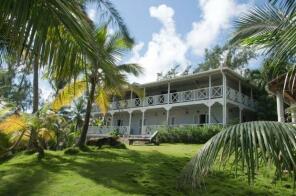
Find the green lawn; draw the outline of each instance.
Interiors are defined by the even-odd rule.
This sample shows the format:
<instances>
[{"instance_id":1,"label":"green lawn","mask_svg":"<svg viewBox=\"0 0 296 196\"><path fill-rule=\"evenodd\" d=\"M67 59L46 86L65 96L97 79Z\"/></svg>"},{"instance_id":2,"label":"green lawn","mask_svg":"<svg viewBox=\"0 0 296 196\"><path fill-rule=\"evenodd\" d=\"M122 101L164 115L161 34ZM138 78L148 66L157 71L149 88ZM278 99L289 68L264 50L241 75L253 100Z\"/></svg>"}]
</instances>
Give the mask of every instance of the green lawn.
<instances>
[{"instance_id":1,"label":"green lawn","mask_svg":"<svg viewBox=\"0 0 296 196\"><path fill-rule=\"evenodd\" d=\"M52 152L48 151L45 159L40 162L37 161L34 155L19 155L12 159L0 165L0 195L83 195L87 196L92 195L171 195L244 195L292 195L293 189L290 181L285 181L279 182L275 185L271 183L270 170L266 171L259 175L255 185L251 187L247 184L246 178L241 176L235 179L229 172L216 171L206 181L206 190L189 193L178 192L175 190L176 178L185 164L201 145L167 144L163 144L160 146L132 146L127 149L110 149L106 148L89 152L81 153L75 156L65 155L61 152Z\"/></svg>"}]
</instances>

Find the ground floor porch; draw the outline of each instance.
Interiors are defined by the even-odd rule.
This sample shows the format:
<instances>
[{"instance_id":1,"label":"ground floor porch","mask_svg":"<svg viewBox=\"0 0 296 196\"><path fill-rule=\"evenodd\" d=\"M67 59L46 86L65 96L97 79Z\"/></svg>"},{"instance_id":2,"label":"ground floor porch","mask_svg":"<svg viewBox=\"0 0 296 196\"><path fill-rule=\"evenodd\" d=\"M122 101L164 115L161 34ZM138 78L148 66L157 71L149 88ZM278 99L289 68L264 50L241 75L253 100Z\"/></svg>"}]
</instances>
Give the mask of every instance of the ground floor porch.
<instances>
[{"instance_id":1,"label":"ground floor porch","mask_svg":"<svg viewBox=\"0 0 296 196\"><path fill-rule=\"evenodd\" d=\"M255 120L256 116L254 112L233 103L227 103L225 109L219 101L212 104L200 104L188 105L173 107L162 107L150 109L139 109L124 111L111 112L104 115L100 115L96 116L104 120L103 126L90 126L89 134L101 133L101 134L109 132L113 130L117 130L124 135L149 135L157 130L166 129L173 127L204 126L208 126L217 124L222 125L233 124Z\"/></svg>"}]
</instances>

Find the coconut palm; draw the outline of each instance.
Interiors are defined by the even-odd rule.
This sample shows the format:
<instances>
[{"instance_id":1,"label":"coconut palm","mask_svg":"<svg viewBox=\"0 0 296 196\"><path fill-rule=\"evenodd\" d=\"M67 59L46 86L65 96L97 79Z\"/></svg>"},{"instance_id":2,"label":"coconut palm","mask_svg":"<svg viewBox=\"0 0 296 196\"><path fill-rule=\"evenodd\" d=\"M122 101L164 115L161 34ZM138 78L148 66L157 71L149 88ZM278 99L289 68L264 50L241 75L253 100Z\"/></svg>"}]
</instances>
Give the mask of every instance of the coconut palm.
<instances>
[{"instance_id":1,"label":"coconut palm","mask_svg":"<svg viewBox=\"0 0 296 196\"><path fill-rule=\"evenodd\" d=\"M256 172L263 163L271 163L275 165L276 171L276 179L281 178L284 170L288 171L295 179L296 173L296 156L295 152L296 146L296 128L292 124L288 124L276 122L262 122L258 121L239 124L227 128L209 140L184 169L182 173L179 185L184 186L190 185L194 188L202 185L205 176L209 173L215 161L217 161L223 165L228 162L232 162L234 166L234 170L240 169L246 172L250 184L254 181ZM231 42L238 44L256 47L264 50L264 53L268 59L265 63L263 73L266 79L270 79L271 75L275 76L277 71L287 70L295 65L296 43L296 30L295 26L296 22L296 2L292 0L269 0L270 3L261 8L256 7L251 10L240 18L236 23L234 36ZM292 80L295 75L295 70L292 73Z\"/></svg>"},{"instance_id":2,"label":"coconut palm","mask_svg":"<svg viewBox=\"0 0 296 196\"><path fill-rule=\"evenodd\" d=\"M80 55L83 53L95 59L99 57L99 48L94 44L93 29L93 25L86 15L83 4L90 1L66 0L41 0L43 1L31 0L20 1L14 0L2 0L0 7L0 30L1 34L0 39L0 50L2 54L8 51L15 51L20 62L21 61L29 59L29 63L33 70L33 113L37 113L39 104L38 79L38 70L43 65L47 65L50 70L53 66L65 70L72 70L71 67L76 64L80 64L84 62ZM128 31L122 19L119 15L117 11L108 0L97 0L98 5L104 15L117 24L117 27L128 37ZM34 130L32 130L32 140L36 141ZM38 142L31 142L36 144Z\"/></svg>"},{"instance_id":3,"label":"coconut palm","mask_svg":"<svg viewBox=\"0 0 296 196\"><path fill-rule=\"evenodd\" d=\"M95 33L96 39L96 43L101 50L102 58L95 62L90 63L87 68L83 79L74 81L65 87L60 93L52 104L52 108L56 110L60 109L63 106L71 104L74 99L86 94L88 99L86 108L86 112L78 146L82 148L85 144L86 136L89 124L93 101L98 106L103 113L107 112L111 95L116 95L120 96L127 88L132 88L132 86L127 82L126 73L137 75L141 72L141 67L136 64L128 64L116 65L125 52L131 49L132 45L131 40L127 39L126 36L119 32L112 34L113 35L108 34L108 27L105 25L98 28Z\"/></svg>"},{"instance_id":4,"label":"coconut palm","mask_svg":"<svg viewBox=\"0 0 296 196\"><path fill-rule=\"evenodd\" d=\"M296 46L296 34L295 29L296 23L295 19L296 15L296 2L289 0L269 0L269 3L262 7L257 7L253 8L247 13L242 16L236 21L235 26L235 32L233 37L231 41L233 43L240 43L244 45L253 46L257 46L257 47L265 50L265 54L273 56L275 63L282 61L290 61L294 59L295 63Z\"/></svg>"},{"instance_id":5,"label":"coconut palm","mask_svg":"<svg viewBox=\"0 0 296 196\"><path fill-rule=\"evenodd\" d=\"M270 163L274 164L276 169L275 177L277 179L281 178L284 170L288 171L293 177L295 180L296 174L296 156L295 152L296 146L296 127L291 124L288 124L276 122L262 122L248 122L232 126L222 131L209 140L192 160L188 164L183 170L180 182L180 186L185 186L190 185L194 188L202 185L205 177L211 170L216 160L223 165L228 162L232 162L235 172L239 169L247 173L249 183L252 183L255 179L255 175L261 166Z\"/></svg>"}]
</instances>

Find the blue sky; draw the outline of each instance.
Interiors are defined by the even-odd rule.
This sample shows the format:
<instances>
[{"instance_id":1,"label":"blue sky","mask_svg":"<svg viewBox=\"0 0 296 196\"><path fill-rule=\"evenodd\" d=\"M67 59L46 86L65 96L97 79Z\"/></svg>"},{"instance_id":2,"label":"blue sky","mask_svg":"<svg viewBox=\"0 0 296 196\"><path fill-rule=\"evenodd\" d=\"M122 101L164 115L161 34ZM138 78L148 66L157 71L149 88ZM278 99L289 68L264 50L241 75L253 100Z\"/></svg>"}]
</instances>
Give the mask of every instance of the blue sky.
<instances>
[{"instance_id":1,"label":"blue sky","mask_svg":"<svg viewBox=\"0 0 296 196\"><path fill-rule=\"evenodd\" d=\"M132 78L131 80L139 83L152 81L156 79L156 73L160 71L164 73L175 65L181 65L178 71L182 71L188 65L196 66L198 63L202 62L205 48L210 48L218 44L223 45L230 37L233 30L233 21L252 6L264 3L266 1L242 0L149 0L111 0L124 19L130 31L131 35L135 38L136 44L132 52L124 58L124 62L133 62L138 63L144 67L145 73L139 78ZM88 14L95 22L99 21L99 16L95 4L90 4L87 10ZM249 67L258 67L258 62L252 61Z\"/></svg>"},{"instance_id":2,"label":"blue sky","mask_svg":"<svg viewBox=\"0 0 296 196\"><path fill-rule=\"evenodd\" d=\"M122 16L136 42L132 52L125 57L122 61L127 62L139 63L145 70L144 74L137 78L130 78L131 82L136 82L140 83L152 81L156 79L156 73L160 72L164 73L177 64L181 65L178 71L182 71L188 65L196 66L198 63L202 62L205 48L210 48L218 44L223 45L230 37L233 30L233 21L252 6L262 4L266 2L265 0L170 0L111 0ZM87 7L87 12L89 16L95 23L99 23L99 13L95 4L89 4ZM41 79L41 88L43 88L43 97L48 97L51 93L48 82ZM249 66L253 68L258 66L258 60L253 60Z\"/></svg>"}]
</instances>

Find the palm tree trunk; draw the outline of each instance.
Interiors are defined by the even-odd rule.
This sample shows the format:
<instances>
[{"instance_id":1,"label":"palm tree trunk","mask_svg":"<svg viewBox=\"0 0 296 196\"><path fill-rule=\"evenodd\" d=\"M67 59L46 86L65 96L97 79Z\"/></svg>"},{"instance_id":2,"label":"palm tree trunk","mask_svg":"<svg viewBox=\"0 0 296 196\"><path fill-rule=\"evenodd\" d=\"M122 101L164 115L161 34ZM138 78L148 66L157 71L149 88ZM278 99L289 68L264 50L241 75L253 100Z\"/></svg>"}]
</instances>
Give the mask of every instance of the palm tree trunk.
<instances>
[{"instance_id":1,"label":"palm tree trunk","mask_svg":"<svg viewBox=\"0 0 296 196\"><path fill-rule=\"evenodd\" d=\"M95 80L93 77L91 80L91 89L88 98L87 106L86 111L85 118L82 130L80 136L77 146L81 149L85 146L87 132L88 130L90 118L91 113L92 105L94 99L95 89L96 85Z\"/></svg>"},{"instance_id":2,"label":"palm tree trunk","mask_svg":"<svg viewBox=\"0 0 296 196\"><path fill-rule=\"evenodd\" d=\"M39 99L39 85L38 80L39 76L38 71L39 71L38 66L39 68L39 64L38 62L39 60L36 54L36 57L34 61L33 68L33 112L32 112L33 114L37 112L38 111Z\"/></svg>"},{"instance_id":3,"label":"palm tree trunk","mask_svg":"<svg viewBox=\"0 0 296 196\"><path fill-rule=\"evenodd\" d=\"M33 109L32 113L36 115L38 115L39 97L39 81L38 83L39 75L38 73L39 69L39 58L36 54L33 66ZM44 157L44 151L42 147L38 144L38 138L37 131L35 128L31 128L31 132L29 145L31 145L38 153L38 158L40 158Z\"/></svg>"}]
</instances>

